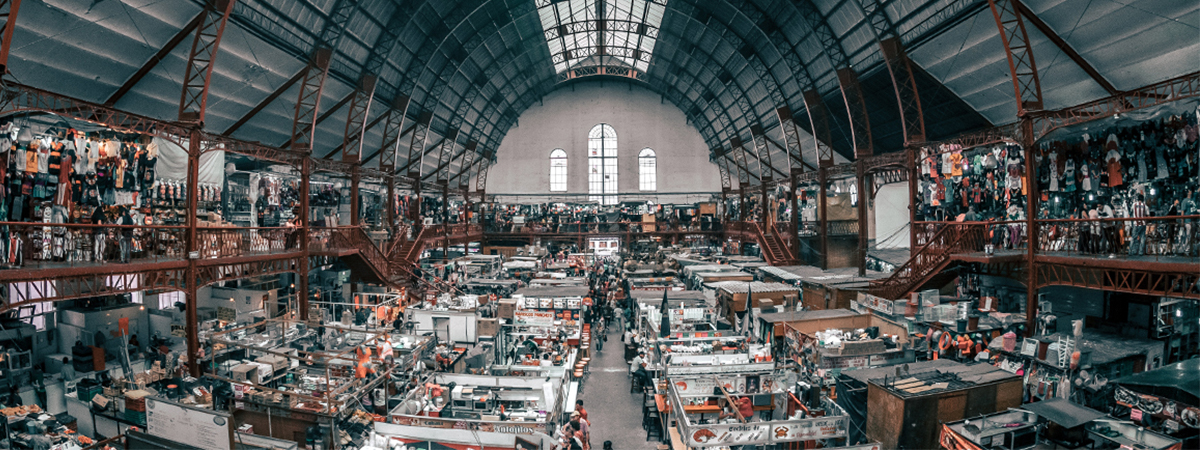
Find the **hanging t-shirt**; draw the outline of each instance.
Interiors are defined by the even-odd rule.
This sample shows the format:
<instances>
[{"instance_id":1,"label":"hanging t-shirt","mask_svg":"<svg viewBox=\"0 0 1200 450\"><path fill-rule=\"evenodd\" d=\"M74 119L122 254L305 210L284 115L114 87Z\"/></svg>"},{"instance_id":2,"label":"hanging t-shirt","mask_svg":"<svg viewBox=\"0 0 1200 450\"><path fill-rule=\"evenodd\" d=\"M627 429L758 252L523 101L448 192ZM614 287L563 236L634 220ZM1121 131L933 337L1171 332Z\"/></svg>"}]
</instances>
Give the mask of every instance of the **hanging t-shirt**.
<instances>
[{"instance_id":1,"label":"hanging t-shirt","mask_svg":"<svg viewBox=\"0 0 1200 450\"><path fill-rule=\"evenodd\" d=\"M962 169L963 155L958 152L950 154L951 168L951 176L958 177L962 176L963 172Z\"/></svg>"},{"instance_id":2,"label":"hanging t-shirt","mask_svg":"<svg viewBox=\"0 0 1200 450\"><path fill-rule=\"evenodd\" d=\"M36 140L35 143L30 144L30 148L25 153L25 158L26 164L24 168L26 172L35 173L38 171L38 152L36 146Z\"/></svg>"}]
</instances>

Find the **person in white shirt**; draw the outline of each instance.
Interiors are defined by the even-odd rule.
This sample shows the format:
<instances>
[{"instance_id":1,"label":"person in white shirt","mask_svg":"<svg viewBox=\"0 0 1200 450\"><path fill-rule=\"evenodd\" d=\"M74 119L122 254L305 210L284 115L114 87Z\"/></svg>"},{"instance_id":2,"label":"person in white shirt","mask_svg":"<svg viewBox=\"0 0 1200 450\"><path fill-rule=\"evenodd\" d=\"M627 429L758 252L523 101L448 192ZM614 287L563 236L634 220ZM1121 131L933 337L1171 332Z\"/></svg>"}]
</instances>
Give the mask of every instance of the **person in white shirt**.
<instances>
[{"instance_id":1,"label":"person in white shirt","mask_svg":"<svg viewBox=\"0 0 1200 450\"><path fill-rule=\"evenodd\" d=\"M629 369L630 373L635 373L638 369L643 368L646 363L645 356L645 352L639 352L639 354L633 358Z\"/></svg>"}]
</instances>

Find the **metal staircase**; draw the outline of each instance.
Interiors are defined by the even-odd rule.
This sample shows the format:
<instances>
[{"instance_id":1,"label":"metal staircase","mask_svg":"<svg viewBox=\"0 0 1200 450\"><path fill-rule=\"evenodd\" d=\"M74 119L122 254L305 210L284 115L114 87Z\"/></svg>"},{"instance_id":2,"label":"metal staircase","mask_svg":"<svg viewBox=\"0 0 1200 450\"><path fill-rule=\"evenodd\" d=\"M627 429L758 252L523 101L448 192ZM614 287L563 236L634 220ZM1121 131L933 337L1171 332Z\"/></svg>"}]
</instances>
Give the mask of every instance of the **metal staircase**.
<instances>
[{"instance_id":1,"label":"metal staircase","mask_svg":"<svg viewBox=\"0 0 1200 450\"><path fill-rule=\"evenodd\" d=\"M976 247L981 246L983 241L983 227L972 225L938 224L936 229L931 233L925 233L917 238L924 241L912 254L909 260L903 265L895 270L890 277L873 281L869 293L889 299L899 299L920 288L945 268L952 260L953 254L977 251Z\"/></svg>"}]
</instances>

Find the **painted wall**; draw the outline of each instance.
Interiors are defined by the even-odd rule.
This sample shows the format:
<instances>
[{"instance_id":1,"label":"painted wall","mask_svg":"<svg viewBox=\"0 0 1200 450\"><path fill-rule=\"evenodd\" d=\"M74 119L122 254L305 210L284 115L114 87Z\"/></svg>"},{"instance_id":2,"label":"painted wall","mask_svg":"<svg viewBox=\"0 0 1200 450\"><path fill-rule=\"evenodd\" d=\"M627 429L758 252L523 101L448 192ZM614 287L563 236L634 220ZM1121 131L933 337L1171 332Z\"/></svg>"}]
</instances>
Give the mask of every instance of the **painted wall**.
<instances>
[{"instance_id":1,"label":"painted wall","mask_svg":"<svg viewBox=\"0 0 1200 450\"><path fill-rule=\"evenodd\" d=\"M875 228L873 237L878 248L906 248L910 247L909 222L909 194L907 182L883 185L876 195L874 206L874 224Z\"/></svg>"},{"instance_id":2,"label":"painted wall","mask_svg":"<svg viewBox=\"0 0 1200 450\"><path fill-rule=\"evenodd\" d=\"M598 123L607 123L614 127L618 137L618 188L623 200L643 194L652 195L656 193L639 191L638 155L643 148L652 148L657 155L657 194L692 192L720 193L718 166L708 161L708 149L698 131L687 122L683 113L673 104L647 89L621 82L590 81L559 88L521 114L517 126L510 130L497 151L497 164L489 169L486 190L488 194L552 194L549 189L549 154L556 148L563 148L568 154L568 193L583 194L588 193L587 160L588 133Z\"/></svg>"}]
</instances>

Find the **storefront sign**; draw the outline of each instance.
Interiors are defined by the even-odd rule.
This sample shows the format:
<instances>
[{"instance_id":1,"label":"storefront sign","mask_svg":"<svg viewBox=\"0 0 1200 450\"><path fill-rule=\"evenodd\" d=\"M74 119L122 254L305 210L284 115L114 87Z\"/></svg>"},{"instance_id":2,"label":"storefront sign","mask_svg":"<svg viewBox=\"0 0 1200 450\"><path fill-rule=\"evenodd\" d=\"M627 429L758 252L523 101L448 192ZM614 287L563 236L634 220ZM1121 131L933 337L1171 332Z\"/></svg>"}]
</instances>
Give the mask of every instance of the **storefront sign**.
<instances>
[{"instance_id":1,"label":"storefront sign","mask_svg":"<svg viewBox=\"0 0 1200 450\"><path fill-rule=\"evenodd\" d=\"M1170 399L1156 396L1138 393L1121 386L1117 386L1114 395L1116 404L1131 408L1131 420L1141 420L1142 416L1147 414L1177 421L1183 425L1192 428L1200 428L1200 408L1180 403Z\"/></svg>"},{"instance_id":2,"label":"storefront sign","mask_svg":"<svg viewBox=\"0 0 1200 450\"><path fill-rule=\"evenodd\" d=\"M860 292L858 294L858 303L863 307L887 314L893 314L897 309L895 302L884 298Z\"/></svg>"},{"instance_id":3,"label":"storefront sign","mask_svg":"<svg viewBox=\"0 0 1200 450\"><path fill-rule=\"evenodd\" d=\"M516 325L537 326L552 326L556 315L552 312L546 311L516 310L514 313L514 322Z\"/></svg>"},{"instance_id":4,"label":"storefront sign","mask_svg":"<svg viewBox=\"0 0 1200 450\"><path fill-rule=\"evenodd\" d=\"M392 423L403 425L430 428L457 429L473 429L477 431L516 434L533 434L538 432L535 428L521 425L515 425L507 422L497 423L440 419L436 418L392 415Z\"/></svg>"},{"instance_id":5,"label":"storefront sign","mask_svg":"<svg viewBox=\"0 0 1200 450\"><path fill-rule=\"evenodd\" d=\"M845 416L835 416L789 421L759 423L704 425L687 427L688 447L725 447L743 445L754 445L815 440L844 437L847 429L847 421Z\"/></svg>"},{"instance_id":6,"label":"storefront sign","mask_svg":"<svg viewBox=\"0 0 1200 450\"><path fill-rule=\"evenodd\" d=\"M909 357L907 352L903 351L894 351L879 354L842 357L822 357L821 362L821 368L827 369L844 368L856 368L875 367L899 364L907 362L914 362L915 358Z\"/></svg>"}]
</instances>

